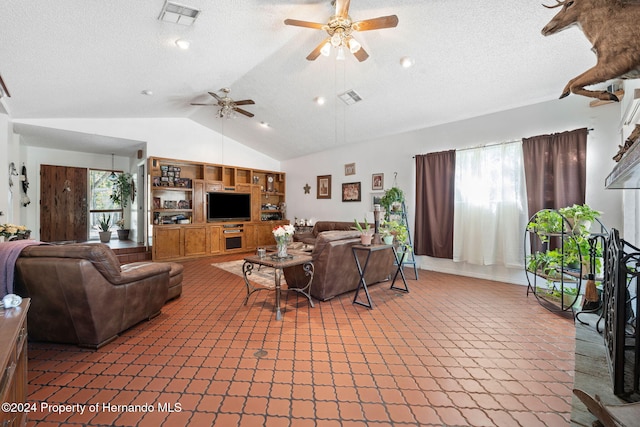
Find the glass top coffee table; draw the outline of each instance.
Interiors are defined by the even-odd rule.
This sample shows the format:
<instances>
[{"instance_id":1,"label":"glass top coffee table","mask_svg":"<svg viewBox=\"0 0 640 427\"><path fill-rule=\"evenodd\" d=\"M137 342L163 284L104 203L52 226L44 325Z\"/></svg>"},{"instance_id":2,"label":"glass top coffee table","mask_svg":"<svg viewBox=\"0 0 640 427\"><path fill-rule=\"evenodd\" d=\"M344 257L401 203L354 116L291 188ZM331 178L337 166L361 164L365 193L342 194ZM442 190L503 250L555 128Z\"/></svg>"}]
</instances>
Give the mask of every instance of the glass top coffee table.
<instances>
[{"instance_id":1,"label":"glass top coffee table","mask_svg":"<svg viewBox=\"0 0 640 427\"><path fill-rule=\"evenodd\" d=\"M285 258L279 258L273 254L268 253L262 257L255 255L244 257L243 272L243 276L247 290L247 294L244 303L246 305L251 294L264 290L275 290L276 294L275 310L276 312L276 320L281 320L282 317L280 305L281 281L284 268L302 265L306 276L309 278L308 283L303 288L288 288L283 290L288 291L294 291L303 294L309 301L310 306L315 307L309 292L313 280L314 268L311 255L293 253ZM274 287L254 286L250 283L250 277L254 268L256 265L270 267L274 269Z\"/></svg>"}]
</instances>

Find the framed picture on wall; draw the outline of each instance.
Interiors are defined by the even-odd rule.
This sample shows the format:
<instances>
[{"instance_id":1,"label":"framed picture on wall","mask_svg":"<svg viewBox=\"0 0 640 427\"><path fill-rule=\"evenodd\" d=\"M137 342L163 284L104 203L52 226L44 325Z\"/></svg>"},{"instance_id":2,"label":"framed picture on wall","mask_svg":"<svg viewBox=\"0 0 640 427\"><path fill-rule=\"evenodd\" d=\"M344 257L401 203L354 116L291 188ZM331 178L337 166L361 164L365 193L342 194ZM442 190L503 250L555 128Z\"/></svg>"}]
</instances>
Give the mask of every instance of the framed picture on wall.
<instances>
[{"instance_id":1,"label":"framed picture on wall","mask_svg":"<svg viewBox=\"0 0 640 427\"><path fill-rule=\"evenodd\" d=\"M331 175L324 175L322 176L317 176L317 199L331 199Z\"/></svg>"},{"instance_id":2,"label":"framed picture on wall","mask_svg":"<svg viewBox=\"0 0 640 427\"><path fill-rule=\"evenodd\" d=\"M384 182L383 181L384 177L384 173L374 173L376 174L372 174L372 190L383 190L384 186Z\"/></svg>"},{"instance_id":3,"label":"framed picture on wall","mask_svg":"<svg viewBox=\"0 0 640 427\"><path fill-rule=\"evenodd\" d=\"M345 176L351 175L355 175L356 171L356 164L354 163L348 163L350 164L345 164Z\"/></svg>"},{"instance_id":4,"label":"framed picture on wall","mask_svg":"<svg viewBox=\"0 0 640 427\"><path fill-rule=\"evenodd\" d=\"M354 182L352 183L342 183L342 201L345 202L357 201L361 201L361 182Z\"/></svg>"}]
</instances>

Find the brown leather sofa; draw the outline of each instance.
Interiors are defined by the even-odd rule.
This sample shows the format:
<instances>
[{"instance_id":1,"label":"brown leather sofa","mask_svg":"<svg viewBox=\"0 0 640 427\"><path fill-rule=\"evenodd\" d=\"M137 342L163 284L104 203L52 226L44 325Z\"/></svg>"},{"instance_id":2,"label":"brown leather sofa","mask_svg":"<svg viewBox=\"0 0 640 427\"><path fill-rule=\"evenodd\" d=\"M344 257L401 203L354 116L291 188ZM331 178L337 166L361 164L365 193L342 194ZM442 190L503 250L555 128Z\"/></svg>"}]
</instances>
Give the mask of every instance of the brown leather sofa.
<instances>
[{"instance_id":1,"label":"brown leather sofa","mask_svg":"<svg viewBox=\"0 0 640 427\"><path fill-rule=\"evenodd\" d=\"M26 247L16 262L15 292L31 299L31 306L28 313L29 335L33 340L75 344L84 347L99 348L116 338L118 334L142 321L157 316L168 297L171 265L166 263L140 262L121 266L112 250L105 244L69 244L65 245L47 245Z\"/></svg>"},{"instance_id":2,"label":"brown leather sofa","mask_svg":"<svg viewBox=\"0 0 640 427\"><path fill-rule=\"evenodd\" d=\"M352 249L353 245L360 244L360 232L355 231L324 231L319 234L315 241L314 249L311 253L314 266L314 276L310 291L311 295L318 300L325 301L343 293L356 290L359 283L359 273L357 269ZM365 275L365 280L368 285L387 280L392 272L394 259L391 249L372 253ZM284 269L284 273L288 288L303 287L309 282L303 269L301 265ZM359 252L358 255L362 266L364 266L365 253Z\"/></svg>"},{"instance_id":3,"label":"brown leather sofa","mask_svg":"<svg viewBox=\"0 0 640 427\"><path fill-rule=\"evenodd\" d=\"M354 221L342 222L344 221L317 221L310 232L298 233L294 234L294 241L299 241L304 243L314 245L319 234L326 231L352 231L355 224Z\"/></svg>"}]
</instances>

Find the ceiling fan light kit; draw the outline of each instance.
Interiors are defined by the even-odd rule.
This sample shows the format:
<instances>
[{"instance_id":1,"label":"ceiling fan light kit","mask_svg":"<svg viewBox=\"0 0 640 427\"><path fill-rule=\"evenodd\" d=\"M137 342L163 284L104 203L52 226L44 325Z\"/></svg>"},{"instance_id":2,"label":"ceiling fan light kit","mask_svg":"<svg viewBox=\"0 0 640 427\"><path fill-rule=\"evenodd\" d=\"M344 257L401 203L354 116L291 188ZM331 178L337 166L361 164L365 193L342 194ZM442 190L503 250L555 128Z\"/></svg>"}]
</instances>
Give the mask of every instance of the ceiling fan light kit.
<instances>
[{"instance_id":1,"label":"ceiling fan light kit","mask_svg":"<svg viewBox=\"0 0 640 427\"><path fill-rule=\"evenodd\" d=\"M351 36L354 31L368 31L378 29L389 28L397 26L398 20L396 15L385 16L366 20L353 22L351 18L348 14L349 10L350 0L336 0L335 3L336 10L335 15L331 16L326 24L290 19L284 21L285 25L289 25L323 30L327 32L328 37L323 41L307 56L307 60L314 61L319 55L330 56L331 46L337 49L336 60L343 60L345 56L344 49L347 48L356 58L359 62L366 60L369 56L360 43Z\"/></svg>"}]
</instances>

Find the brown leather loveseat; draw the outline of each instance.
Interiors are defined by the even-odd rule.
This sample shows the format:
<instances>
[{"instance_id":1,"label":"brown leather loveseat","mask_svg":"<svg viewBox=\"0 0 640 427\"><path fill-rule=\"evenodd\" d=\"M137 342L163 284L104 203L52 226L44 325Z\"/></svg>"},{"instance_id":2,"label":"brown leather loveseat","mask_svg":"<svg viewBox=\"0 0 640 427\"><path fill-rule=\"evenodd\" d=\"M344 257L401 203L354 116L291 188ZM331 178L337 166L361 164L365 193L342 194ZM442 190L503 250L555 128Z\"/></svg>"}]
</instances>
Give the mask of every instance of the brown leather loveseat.
<instances>
[{"instance_id":1,"label":"brown leather loveseat","mask_svg":"<svg viewBox=\"0 0 640 427\"><path fill-rule=\"evenodd\" d=\"M359 283L359 275L352 250L353 245L360 244L360 233L356 231L326 231L319 234L315 242L314 248L311 254L314 266L314 276L310 291L311 295L318 300L325 301L343 293L356 290ZM365 280L368 285L387 280L392 272L394 259L391 249L372 253L365 275ZM304 287L308 281L303 269L301 265L284 269L284 274L288 287ZM361 265L364 265L365 253L358 252Z\"/></svg>"},{"instance_id":2,"label":"brown leather loveseat","mask_svg":"<svg viewBox=\"0 0 640 427\"><path fill-rule=\"evenodd\" d=\"M116 256L108 246L103 244L70 244L66 245L47 245L26 247L16 262L15 292L32 300L28 316L30 338L39 341L76 344L83 347L98 348L115 339L119 333L144 320L150 319L158 315L168 296L169 280L171 265L167 263L140 262L121 266Z\"/></svg>"}]
</instances>

